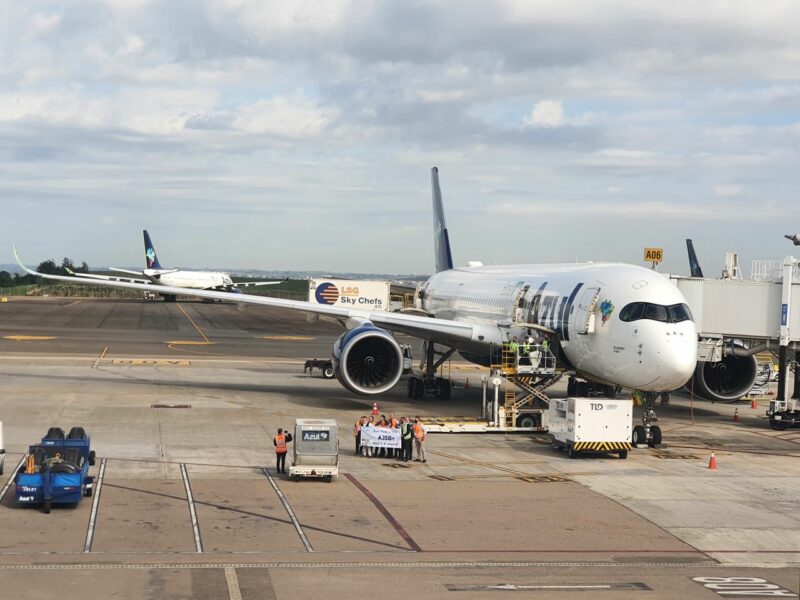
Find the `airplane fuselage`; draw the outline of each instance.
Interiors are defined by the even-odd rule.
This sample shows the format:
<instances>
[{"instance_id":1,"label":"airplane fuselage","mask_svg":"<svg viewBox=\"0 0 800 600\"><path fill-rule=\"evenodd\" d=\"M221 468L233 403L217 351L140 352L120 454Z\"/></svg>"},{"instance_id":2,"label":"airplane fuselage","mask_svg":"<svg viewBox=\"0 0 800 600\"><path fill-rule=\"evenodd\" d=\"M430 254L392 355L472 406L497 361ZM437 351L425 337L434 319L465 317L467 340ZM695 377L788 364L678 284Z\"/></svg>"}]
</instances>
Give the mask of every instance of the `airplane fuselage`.
<instances>
[{"instance_id":1,"label":"airplane fuselage","mask_svg":"<svg viewBox=\"0 0 800 600\"><path fill-rule=\"evenodd\" d=\"M527 324L550 329L557 338L562 361L586 378L627 388L648 391L666 391L679 388L690 378L697 362L695 325L690 317L681 318L681 309L675 307L685 306L685 299L679 290L659 273L633 265L610 263L584 263L578 264L490 266L451 269L434 274L420 289L421 307L434 317L507 327L507 336L524 334ZM488 357L488 345L466 344L458 348L466 357L484 363ZM630 305L624 320L620 319L620 312ZM642 313L637 319L636 310L641 308Z\"/></svg>"},{"instance_id":2,"label":"airplane fuselage","mask_svg":"<svg viewBox=\"0 0 800 600\"><path fill-rule=\"evenodd\" d=\"M159 285L192 289L221 290L229 290L235 287L231 278L227 273L217 272L179 270L167 270L145 269L143 274L155 284Z\"/></svg>"}]
</instances>

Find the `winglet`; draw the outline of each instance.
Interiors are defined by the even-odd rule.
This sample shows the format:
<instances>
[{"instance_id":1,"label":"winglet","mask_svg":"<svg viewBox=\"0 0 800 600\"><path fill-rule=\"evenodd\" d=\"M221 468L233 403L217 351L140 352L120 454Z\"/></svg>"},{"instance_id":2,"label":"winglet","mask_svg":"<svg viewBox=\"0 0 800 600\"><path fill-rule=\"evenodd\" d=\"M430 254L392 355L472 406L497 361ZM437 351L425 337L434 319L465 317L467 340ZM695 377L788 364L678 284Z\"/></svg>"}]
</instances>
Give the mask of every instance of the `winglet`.
<instances>
[{"instance_id":1,"label":"winglet","mask_svg":"<svg viewBox=\"0 0 800 600\"><path fill-rule=\"evenodd\" d=\"M434 232L435 266L436 272L448 270L453 268L453 263L448 233L445 221L443 205L438 176L438 167L433 167L431 171L432 183L432 193L434 220Z\"/></svg>"},{"instance_id":2,"label":"winglet","mask_svg":"<svg viewBox=\"0 0 800 600\"><path fill-rule=\"evenodd\" d=\"M703 278L704 276L698 260L694 249L692 239L686 239L687 250L689 256L690 272L692 277Z\"/></svg>"},{"instance_id":3,"label":"winglet","mask_svg":"<svg viewBox=\"0 0 800 600\"><path fill-rule=\"evenodd\" d=\"M41 275L37 272L32 270L25 265L20 258L15 244L13 244L13 252L18 266L29 274L37 276Z\"/></svg>"}]
</instances>

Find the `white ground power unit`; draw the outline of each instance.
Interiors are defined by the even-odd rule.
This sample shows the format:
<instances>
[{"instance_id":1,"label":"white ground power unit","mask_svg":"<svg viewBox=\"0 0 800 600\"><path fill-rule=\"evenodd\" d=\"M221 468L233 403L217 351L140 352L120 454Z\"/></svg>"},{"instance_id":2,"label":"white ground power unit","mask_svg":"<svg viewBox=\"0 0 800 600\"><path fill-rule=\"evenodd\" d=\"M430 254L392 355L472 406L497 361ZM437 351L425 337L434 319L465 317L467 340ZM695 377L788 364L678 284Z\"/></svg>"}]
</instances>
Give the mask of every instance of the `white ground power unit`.
<instances>
[{"instance_id":1,"label":"white ground power unit","mask_svg":"<svg viewBox=\"0 0 800 600\"><path fill-rule=\"evenodd\" d=\"M549 429L554 447L566 449L570 458L575 458L578 453L616 453L624 459L631 448L633 401L628 399L588 398L570 398L564 399L551 399L549 410Z\"/></svg>"}]
</instances>

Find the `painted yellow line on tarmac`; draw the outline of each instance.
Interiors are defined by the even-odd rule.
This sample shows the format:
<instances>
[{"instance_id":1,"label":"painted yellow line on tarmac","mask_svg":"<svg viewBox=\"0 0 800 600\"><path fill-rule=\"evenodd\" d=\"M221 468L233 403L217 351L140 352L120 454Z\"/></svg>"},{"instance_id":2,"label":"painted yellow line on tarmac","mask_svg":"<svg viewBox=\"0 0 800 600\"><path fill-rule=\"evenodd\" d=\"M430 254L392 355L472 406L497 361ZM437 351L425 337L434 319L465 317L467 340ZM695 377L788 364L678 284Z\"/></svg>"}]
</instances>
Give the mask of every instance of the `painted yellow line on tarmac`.
<instances>
[{"instance_id":1,"label":"painted yellow line on tarmac","mask_svg":"<svg viewBox=\"0 0 800 600\"><path fill-rule=\"evenodd\" d=\"M174 345L192 345L197 346L214 345L215 342L206 341L190 340L175 340L171 341L167 341L163 343L171 346Z\"/></svg>"},{"instance_id":2,"label":"painted yellow line on tarmac","mask_svg":"<svg viewBox=\"0 0 800 600\"><path fill-rule=\"evenodd\" d=\"M188 314L183 308L180 303L176 303L177 306L195 328L203 339L207 342L210 342L206 336L200 328L192 319Z\"/></svg>"},{"instance_id":3,"label":"painted yellow line on tarmac","mask_svg":"<svg viewBox=\"0 0 800 600\"><path fill-rule=\"evenodd\" d=\"M15 341L38 341L53 340L58 338L55 336L45 336L23 335L13 335L9 336L4 336L4 339Z\"/></svg>"},{"instance_id":4,"label":"painted yellow line on tarmac","mask_svg":"<svg viewBox=\"0 0 800 600\"><path fill-rule=\"evenodd\" d=\"M308 341L318 339L315 337L310 336L288 335L274 335L270 336L260 336L260 340L261 339L276 341Z\"/></svg>"}]
</instances>

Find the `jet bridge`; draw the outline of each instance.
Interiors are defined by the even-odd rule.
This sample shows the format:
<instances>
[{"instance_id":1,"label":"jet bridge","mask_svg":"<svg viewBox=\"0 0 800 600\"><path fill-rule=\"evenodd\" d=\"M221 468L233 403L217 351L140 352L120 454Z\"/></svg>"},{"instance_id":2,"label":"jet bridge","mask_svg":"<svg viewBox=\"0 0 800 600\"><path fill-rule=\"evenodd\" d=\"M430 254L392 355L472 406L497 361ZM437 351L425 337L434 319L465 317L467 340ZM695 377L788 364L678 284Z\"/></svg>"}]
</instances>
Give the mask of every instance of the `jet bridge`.
<instances>
[{"instance_id":1,"label":"jet bridge","mask_svg":"<svg viewBox=\"0 0 800 600\"><path fill-rule=\"evenodd\" d=\"M797 258L787 257L782 261L753 261L753 280L737 278L712 279L693 277L671 276L672 280L683 293L692 312L698 331L698 364L695 381L702 394L716 400L733 400L747 393L755 378L755 354L764 350L778 350L780 364L778 401L787 399L787 350L797 350L797 343L800 339L800 268ZM795 396L799 388L795 384Z\"/></svg>"}]
</instances>

